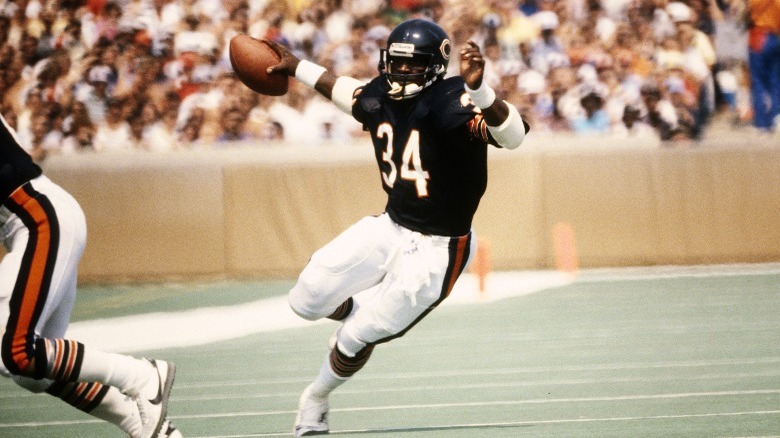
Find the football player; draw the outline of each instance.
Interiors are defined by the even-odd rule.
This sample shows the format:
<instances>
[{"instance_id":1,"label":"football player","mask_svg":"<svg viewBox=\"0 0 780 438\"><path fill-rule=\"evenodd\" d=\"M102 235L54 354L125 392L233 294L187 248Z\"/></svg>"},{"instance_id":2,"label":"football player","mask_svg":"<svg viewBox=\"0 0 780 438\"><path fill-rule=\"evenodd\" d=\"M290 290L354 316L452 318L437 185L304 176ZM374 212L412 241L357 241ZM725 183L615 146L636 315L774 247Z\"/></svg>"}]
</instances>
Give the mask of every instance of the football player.
<instances>
[{"instance_id":1,"label":"football player","mask_svg":"<svg viewBox=\"0 0 780 438\"><path fill-rule=\"evenodd\" d=\"M447 297L474 251L475 239L471 230L472 219L487 184L487 144L510 149L518 148L529 129L514 106L498 98L483 79L485 61L477 45L470 40L459 52L461 76L445 78L453 47L445 31L432 21L416 19L401 23L390 33L386 48L381 50L378 76L366 84L349 77L338 77L317 64L297 58L285 47L267 40L281 55L279 63L267 70L291 75L333 101L342 110L353 116L370 133L387 200L384 214L363 218L314 254L289 293L289 303L294 312L308 320L327 318L343 322L331 340L331 350L316 379L302 393L294 431L295 437L328 433L328 394L365 366L375 346L402 336ZM378 285L372 298L358 304L353 295Z\"/></svg>"},{"instance_id":2,"label":"football player","mask_svg":"<svg viewBox=\"0 0 780 438\"><path fill-rule=\"evenodd\" d=\"M167 404L175 372L174 364L160 360L149 360L95 350L73 340L64 339L76 293L78 264L86 243L86 221L81 208L73 197L46 177L21 146L15 133L0 113L0 198L4 200L0 208L0 237L7 251L0 264L0 373L32 392L46 392L85 412L114 424L133 438L182 436L166 419Z\"/></svg>"}]
</instances>

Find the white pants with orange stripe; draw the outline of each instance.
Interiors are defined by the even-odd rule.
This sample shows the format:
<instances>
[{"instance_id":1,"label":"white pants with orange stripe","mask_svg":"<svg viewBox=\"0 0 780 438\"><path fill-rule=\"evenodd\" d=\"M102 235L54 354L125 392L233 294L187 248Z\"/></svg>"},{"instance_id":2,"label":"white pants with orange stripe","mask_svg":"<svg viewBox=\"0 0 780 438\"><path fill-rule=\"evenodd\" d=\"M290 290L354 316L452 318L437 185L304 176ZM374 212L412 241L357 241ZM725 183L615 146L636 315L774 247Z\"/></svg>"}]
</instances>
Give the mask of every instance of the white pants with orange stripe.
<instances>
[{"instance_id":1,"label":"white pants with orange stripe","mask_svg":"<svg viewBox=\"0 0 780 438\"><path fill-rule=\"evenodd\" d=\"M378 287L359 303L359 307L344 323L338 333L338 349L351 358L367 346L384 342L401 336L448 296L457 278L467 265L474 251L476 241L472 233L459 237L431 236L412 231L397 224L386 213L376 217L364 217L314 254L289 295L290 307L300 316L309 320L315 320L329 316L350 297L372 288Z\"/></svg>"},{"instance_id":2,"label":"white pants with orange stripe","mask_svg":"<svg viewBox=\"0 0 780 438\"><path fill-rule=\"evenodd\" d=\"M86 242L86 221L82 210L77 201L67 192L44 176L40 176L19 189L0 207L0 234L7 253L0 263L0 336L12 331L15 337L27 335L32 332L38 337L51 338L63 338L68 326L76 294L77 270ZM49 382L21 378L20 384L33 390L43 390ZM48 239L35 236L48 234L34 230L44 220L49 222ZM9 370L0 360L0 374L9 375Z\"/></svg>"}]
</instances>

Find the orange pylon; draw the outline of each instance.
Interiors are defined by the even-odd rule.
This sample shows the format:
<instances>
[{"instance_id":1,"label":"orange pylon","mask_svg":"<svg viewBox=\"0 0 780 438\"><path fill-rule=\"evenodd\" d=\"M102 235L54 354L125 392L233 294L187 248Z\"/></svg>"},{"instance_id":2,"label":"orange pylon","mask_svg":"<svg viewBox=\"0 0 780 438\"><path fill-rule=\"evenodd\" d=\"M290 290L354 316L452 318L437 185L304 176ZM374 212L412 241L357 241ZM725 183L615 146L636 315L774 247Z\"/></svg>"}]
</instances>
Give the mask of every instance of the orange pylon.
<instances>
[{"instance_id":1,"label":"orange pylon","mask_svg":"<svg viewBox=\"0 0 780 438\"><path fill-rule=\"evenodd\" d=\"M572 226L569 222L557 222L553 228L553 239L556 263L556 268L560 271L572 274L576 274L579 268L579 264L576 246L576 242L574 230Z\"/></svg>"},{"instance_id":2,"label":"orange pylon","mask_svg":"<svg viewBox=\"0 0 780 438\"><path fill-rule=\"evenodd\" d=\"M489 242L486 239L478 238L476 251L470 265L470 271L477 276L478 279L479 291L481 295L485 293L487 275L492 271L492 256Z\"/></svg>"}]
</instances>

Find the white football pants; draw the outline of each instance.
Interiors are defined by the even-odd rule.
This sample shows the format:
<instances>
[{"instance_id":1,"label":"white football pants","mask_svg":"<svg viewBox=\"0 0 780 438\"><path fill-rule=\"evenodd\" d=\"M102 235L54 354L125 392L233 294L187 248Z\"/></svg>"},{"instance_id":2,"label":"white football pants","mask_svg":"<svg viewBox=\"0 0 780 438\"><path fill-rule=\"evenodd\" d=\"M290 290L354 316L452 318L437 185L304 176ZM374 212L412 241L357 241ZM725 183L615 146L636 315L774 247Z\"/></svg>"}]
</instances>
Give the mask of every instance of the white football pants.
<instances>
[{"instance_id":1,"label":"white football pants","mask_svg":"<svg viewBox=\"0 0 780 438\"><path fill-rule=\"evenodd\" d=\"M378 285L378 289L359 302L358 310L346 320L338 333L337 343L341 352L352 357L367 345L385 342L402 335L447 297L459 275L463 272L475 250L476 240L472 233L459 237L424 235L397 225L386 213L376 217L372 216L363 218L316 252L302 272L289 297L290 307L300 316L309 320L316 320L331 315L346 299Z\"/></svg>"}]
</instances>

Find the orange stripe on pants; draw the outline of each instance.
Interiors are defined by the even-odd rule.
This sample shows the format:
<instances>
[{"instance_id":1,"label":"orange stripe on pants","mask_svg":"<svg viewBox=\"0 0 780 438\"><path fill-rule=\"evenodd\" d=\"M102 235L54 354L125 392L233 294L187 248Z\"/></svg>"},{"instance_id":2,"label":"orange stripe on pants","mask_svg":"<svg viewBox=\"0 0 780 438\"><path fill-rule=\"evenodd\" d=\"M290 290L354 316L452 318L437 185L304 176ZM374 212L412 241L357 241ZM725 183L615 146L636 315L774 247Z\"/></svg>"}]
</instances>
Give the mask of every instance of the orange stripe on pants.
<instances>
[{"instance_id":1,"label":"orange stripe on pants","mask_svg":"<svg viewBox=\"0 0 780 438\"><path fill-rule=\"evenodd\" d=\"M29 196L25 190L22 188L17 190L11 195L11 199L21 207L33 220L37 226L37 240L30 266L29 274L26 281L18 318L17 325L14 330L14 336L11 348L13 360L18 366L20 370L26 370L30 365L31 361L27 354L27 334L34 329L33 324L35 317L35 311L39 301L44 274L48 260L48 255L51 244L51 231L48 216L42 206L36 199Z\"/></svg>"},{"instance_id":2,"label":"orange stripe on pants","mask_svg":"<svg viewBox=\"0 0 780 438\"><path fill-rule=\"evenodd\" d=\"M455 283L458 278L463 266L464 261L464 257L466 249L466 245L468 240L468 236L458 238L457 247L452 269L452 273L450 277L449 282L446 289L446 296L448 296L453 288Z\"/></svg>"}]
</instances>

